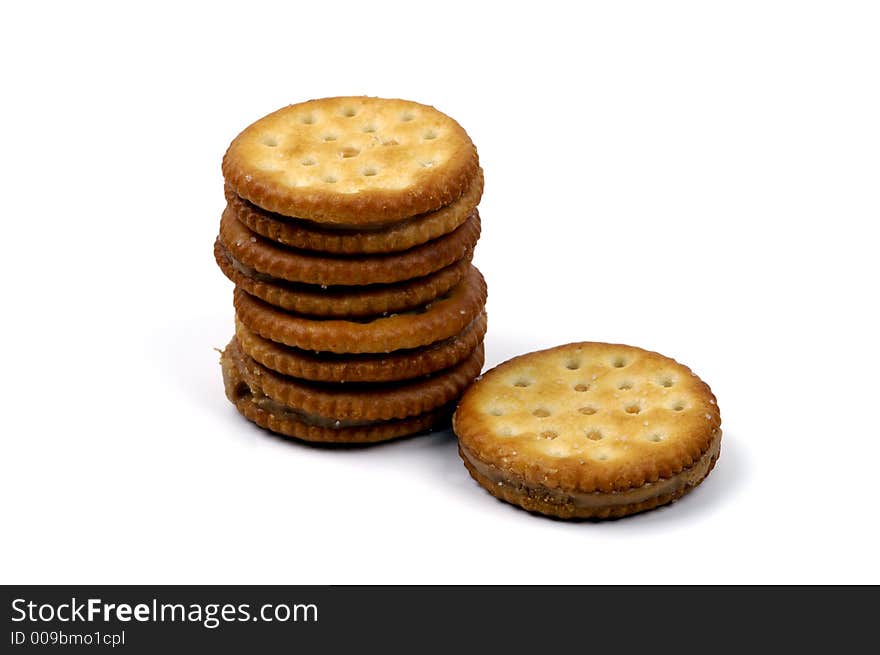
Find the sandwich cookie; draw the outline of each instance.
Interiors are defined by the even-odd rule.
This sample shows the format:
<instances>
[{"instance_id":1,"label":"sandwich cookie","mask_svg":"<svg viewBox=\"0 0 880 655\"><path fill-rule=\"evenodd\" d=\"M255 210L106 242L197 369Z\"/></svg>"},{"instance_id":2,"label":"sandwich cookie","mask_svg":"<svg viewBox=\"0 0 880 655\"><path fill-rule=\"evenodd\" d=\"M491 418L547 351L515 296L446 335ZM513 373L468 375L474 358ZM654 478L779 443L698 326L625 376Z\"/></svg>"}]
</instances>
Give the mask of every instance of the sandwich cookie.
<instances>
[{"instance_id":1,"label":"sandwich cookie","mask_svg":"<svg viewBox=\"0 0 880 655\"><path fill-rule=\"evenodd\" d=\"M420 377L454 366L470 355L483 340L487 326L486 315L484 311L458 334L422 348L395 351L387 354L337 355L330 353L315 353L285 346L260 337L236 319L236 336L243 352L267 368L288 376L309 380L325 382L389 382Z\"/></svg>"},{"instance_id":2,"label":"sandwich cookie","mask_svg":"<svg viewBox=\"0 0 880 655\"><path fill-rule=\"evenodd\" d=\"M320 223L363 227L385 225L442 208L460 198L478 174L477 150L460 124L432 107L409 101L364 97L337 97L303 102L279 109L249 126L232 141L223 159L222 170L227 184L238 196L267 211Z\"/></svg>"},{"instance_id":3,"label":"sandwich cookie","mask_svg":"<svg viewBox=\"0 0 880 655\"><path fill-rule=\"evenodd\" d=\"M215 243L214 254L216 262L222 271L236 286L270 304L290 312L312 316L347 318L370 316L410 309L427 303L444 294L461 282L470 267L471 253L467 253L464 258L436 272L426 276L391 284L323 287L289 282L261 274L235 260L218 239Z\"/></svg>"},{"instance_id":4,"label":"sandwich cookie","mask_svg":"<svg viewBox=\"0 0 880 655\"><path fill-rule=\"evenodd\" d=\"M562 346L517 357L489 371L464 394L452 421L465 467L477 482L496 497L531 511L562 518L604 518L625 516L671 502L699 485L714 467L721 450L721 417L712 390L688 368L665 356L631 346L586 342Z\"/></svg>"},{"instance_id":5,"label":"sandwich cookie","mask_svg":"<svg viewBox=\"0 0 880 655\"><path fill-rule=\"evenodd\" d=\"M421 307L394 314L348 320L312 318L285 312L262 301L239 288L235 288L233 301L238 319L251 330L266 339L302 350L338 353L387 353L403 349L417 348L446 339L461 332L483 311L487 297L485 281L477 269L471 266L461 283L442 296Z\"/></svg>"},{"instance_id":6,"label":"sandwich cookie","mask_svg":"<svg viewBox=\"0 0 880 655\"><path fill-rule=\"evenodd\" d=\"M235 218L228 206L221 217L219 240L230 256L243 265L265 275L293 282L321 285L362 285L397 282L427 275L460 260L473 250L481 231L479 214L476 210L466 222L452 232L432 241L399 253L372 255L337 256L288 248L256 234Z\"/></svg>"},{"instance_id":7,"label":"sandwich cookie","mask_svg":"<svg viewBox=\"0 0 880 655\"><path fill-rule=\"evenodd\" d=\"M366 422L333 420L312 416L277 403L258 391L252 390L243 380L228 348L220 357L226 396L244 417L261 427L277 434L311 442L341 444L363 444L380 442L421 433L437 428L447 427L454 407L448 405L417 416L389 421Z\"/></svg>"},{"instance_id":8,"label":"sandwich cookie","mask_svg":"<svg viewBox=\"0 0 880 655\"><path fill-rule=\"evenodd\" d=\"M480 200L483 189L483 172L478 170L478 174L461 197L445 207L386 226L364 229L316 223L265 211L240 197L228 185L225 190L229 208L236 218L257 234L291 247L337 254L376 254L401 251L423 244L453 231L471 217Z\"/></svg>"},{"instance_id":9,"label":"sandwich cookie","mask_svg":"<svg viewBox=\"0 0 880 655\"><path fill-rule=\"evenodd\" d=\"M308 382L279 374L259 364L242 351L235 337L224 351L236 367L240 378L254 394L266 396L277 404L305 414L333 421L337 420L357 423L406 418L432 411L458 397L480 372L484 360L482 345L478 346L470 356L452 368L414 380L383 384L339 384Z\"/></svg>"}]
</instances>

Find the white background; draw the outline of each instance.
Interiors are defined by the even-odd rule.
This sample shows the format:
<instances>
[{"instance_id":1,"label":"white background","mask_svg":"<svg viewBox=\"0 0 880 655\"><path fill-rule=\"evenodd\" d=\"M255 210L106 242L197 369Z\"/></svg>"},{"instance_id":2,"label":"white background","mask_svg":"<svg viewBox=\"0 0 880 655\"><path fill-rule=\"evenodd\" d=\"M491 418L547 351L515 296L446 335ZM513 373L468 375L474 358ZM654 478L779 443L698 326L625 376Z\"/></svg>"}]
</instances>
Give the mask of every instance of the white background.
<instances>
[{"instance_id":1,"label":"white background","mask_svg":"<svg viewBox=\"0 0 880 655\"><path fill-rule=\"evenodd\" d=\"M0 163L3 186L2 456L0 460L0 582L14 583L426 583L880 582L877 502L880 461L877 224L880 214L880 11L868 2L394 3L171 4L5 3L0 21L3 86ZM475 258L490 286L487 363L572 340L613 340L659 350L689 365L714 388L726 431L720 463L701 488L671 507L616 522L573 524L539 518L496 501L467 477L449 432L361 450L317 449L272 437L242 420L224 397L217 353L232 333L231 285L213 263L212 246L223 202L220 160L229 141L251 121L287 103L342 93L403 97L435 105L461 122L478 146L488 185L481 206L484 232Z\"/></svg>"}]
</instances>

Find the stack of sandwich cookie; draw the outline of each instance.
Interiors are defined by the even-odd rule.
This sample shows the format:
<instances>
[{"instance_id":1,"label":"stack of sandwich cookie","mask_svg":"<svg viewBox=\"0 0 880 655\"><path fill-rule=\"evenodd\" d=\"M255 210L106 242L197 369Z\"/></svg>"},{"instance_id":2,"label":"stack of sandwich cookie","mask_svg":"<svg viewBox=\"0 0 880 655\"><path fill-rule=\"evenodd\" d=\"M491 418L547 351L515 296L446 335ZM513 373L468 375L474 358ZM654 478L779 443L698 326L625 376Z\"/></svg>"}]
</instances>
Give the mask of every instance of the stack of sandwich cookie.
<instances>
[{"instance_id":1,"label":"stack of sandwich cookie","mask_svg":"<svg viewBox=\"0 0 880 655\"><path fill-rule=\"evenodd\" d=\"M484 185L474 144L457 123L434 108L408 101L346 96L312 101L286 107L253 123L232 142L223 160L226 202L213 254L223 273L234 282L235 335L221 357L226 394L244 416L268 430L305 440L348 443L379 441L421 432L448 422L459 395L481 373L486 322L486 283L470 261L481 230L478 206Z\"/></svg>"}]
</instances>

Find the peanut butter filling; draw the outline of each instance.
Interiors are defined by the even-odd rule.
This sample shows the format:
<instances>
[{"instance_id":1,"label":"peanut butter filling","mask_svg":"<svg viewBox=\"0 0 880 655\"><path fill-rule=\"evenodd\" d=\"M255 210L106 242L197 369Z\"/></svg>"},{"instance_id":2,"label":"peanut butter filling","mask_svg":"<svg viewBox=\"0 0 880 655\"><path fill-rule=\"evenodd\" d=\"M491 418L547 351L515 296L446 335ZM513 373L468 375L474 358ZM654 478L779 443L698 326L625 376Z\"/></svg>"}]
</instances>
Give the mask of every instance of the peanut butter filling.
<instances>
[{"instance_id":1,"label":"peanut butter filling","mask_svg":"<svg viewBox=\"0 0 880 655\"><path fill-rule=\"evenodd\" d=\"M262 273L261 273L250 267L243 264L233 257L231 253L223 246L224 255L235 270L244 275L258 281L275 284L284 284L287 282Z\"/></svg>"},{"instance_id":2,"label":"peanut butter filling","mask_svg":"<svg viewBox=\"0 0 880 655\"><path fill-rule=\"evenodd\" d=\"M721 431L718 429L709 448L698 461L674 476L653 482L646 483L636 488L623 491L601 492L588 492L570 491L531 484L518 476L481 461L471 451L460 445L461 456L481 475L497 485L507 485L519 489L524 489L528 494L551 499L550 503L571 504L577 508L593 508L626 505L640 503L656 497L674 493L685 488L695 486L706 477L714 460L720 455Z\"/></svg>"},{"instance_id":3,"label":"peanut butter filling","mask_svg":"<svg viewBox=\"0 0 880 655\"><path fill-rule=\"evenodd\" d=\"M369 426L377 421L370 421L341 420L323 417L307 413L284 405L270 398L259 391L251 388L252 403L268 413L277 417L297 421L312 426L334 429Z\"/></svg>"}]
</instances>

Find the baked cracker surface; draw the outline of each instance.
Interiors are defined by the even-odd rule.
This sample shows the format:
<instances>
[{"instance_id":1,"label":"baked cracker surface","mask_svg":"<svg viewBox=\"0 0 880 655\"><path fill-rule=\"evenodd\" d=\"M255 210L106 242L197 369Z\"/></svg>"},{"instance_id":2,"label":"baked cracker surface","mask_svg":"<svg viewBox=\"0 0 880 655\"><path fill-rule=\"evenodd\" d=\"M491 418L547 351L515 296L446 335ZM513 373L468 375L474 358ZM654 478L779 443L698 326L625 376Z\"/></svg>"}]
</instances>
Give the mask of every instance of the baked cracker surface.
<instances>
[{"instance_id":1,"label":"baked cracker surface","mask_svg":"<svg viewBox=\"0 0 880 655\"><path fill-rule=\"evenodd\" d=\"M407 100L352 96L312 100L284 107L256 121L233 139L223 159L222 170L227 183L238 195L269 211L319 222L357 225L382 224L438 209L460 197L479 170L477 151L466 132L456 121L432 107Z\"/></svg>"},{"instance_id":2,"label":"baked cracker surface","mask_svg":"<svg viewBox=\"0 0 880 655\"><path fill-rule=\"evenodd\" d=\"M580 497L595 508L579 514L602 516L602 502L616 503L628 497L645 499L631 505L648 509L648 501L665 489L693 488L712 468L720 450L721 418L716 400L709 387L687 367L660 354L627 345L586 342L566 345L517 357L490 370L465 393L454 416L454 428L469 469L479 469L478 481L492 480L494 485L511 487L505 493L569 508L550 514L571 515L571 498Z\"/></svg>"}]
</instances>

